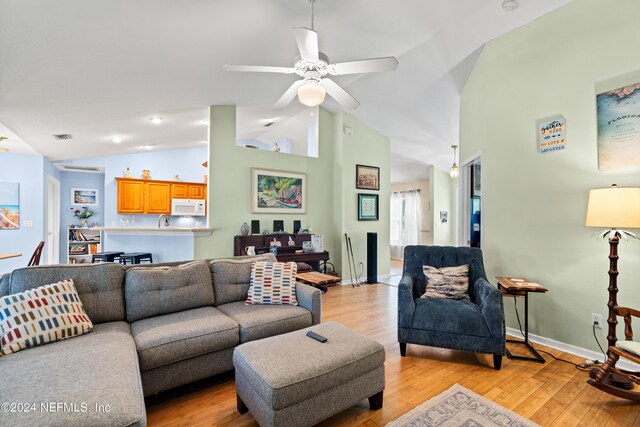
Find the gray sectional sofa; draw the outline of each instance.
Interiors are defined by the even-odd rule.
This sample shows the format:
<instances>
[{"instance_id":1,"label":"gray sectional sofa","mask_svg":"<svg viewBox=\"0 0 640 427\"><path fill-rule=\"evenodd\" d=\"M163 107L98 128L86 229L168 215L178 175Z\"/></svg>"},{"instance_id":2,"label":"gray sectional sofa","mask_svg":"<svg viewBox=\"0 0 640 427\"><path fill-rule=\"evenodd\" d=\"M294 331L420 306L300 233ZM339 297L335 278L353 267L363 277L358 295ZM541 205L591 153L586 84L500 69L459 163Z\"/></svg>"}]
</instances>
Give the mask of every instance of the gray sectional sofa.
<instances>
[{"instance_id":1,"label":"gray sectional sofa","mask_svg":"<svg viewBox=\"0 0 640 427\"><path fill-rule=\"evenodd\" d=\"M146 425L144 396L153 394L233 369L232 356L234 348L239 344L308 327L321 322L321 291L299 283L296 290L299 306L283 305L245 305L252 262L256 260L276 260L272 254L258 256L229 258L160 265L125 267L118 264L63 265L22 268L3 276L0 282L0 297L69 278L74 279L79 296L95 329L85 335L20 351L0 358L0 401L13 404L9 411L0 413L0 424L16 426L44 425L141 426Z\"/></svg>"}]
</instances>

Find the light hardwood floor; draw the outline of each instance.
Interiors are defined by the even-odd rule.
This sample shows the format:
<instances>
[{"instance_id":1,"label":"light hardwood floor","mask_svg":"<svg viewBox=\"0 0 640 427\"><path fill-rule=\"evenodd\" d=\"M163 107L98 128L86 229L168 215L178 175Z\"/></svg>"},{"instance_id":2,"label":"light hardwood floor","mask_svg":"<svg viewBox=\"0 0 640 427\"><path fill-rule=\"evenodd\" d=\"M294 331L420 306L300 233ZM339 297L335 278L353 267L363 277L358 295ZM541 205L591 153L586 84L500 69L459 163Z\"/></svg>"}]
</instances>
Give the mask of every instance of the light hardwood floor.
<instances>
[{"instance_id":1,"label":"light hardwood floor","mask_svg":"<svg viewBox=\"0 0 640 427\"><path fill-rule=\"evenodd\" d=\"M532 362L503 359L502 371L494 371L491 356L412 345L408 345L407 357L401 358L396 339L396 288L379 284L375 285L332 287L323 297L323 321L335 320L382 343L386 349L386 384L383 409L371 412L365 401L323 422L321 426L382 426L457 383L544 426L640 426L640 405L616 398L587 385L588 374L546 355L547 363L543 364ZM250 414L241 415L237 413L233 374L229 373L153 397L147 401L148 426L257 426ZM583 363L581 358L541 346L537 346L576 363Z\"/></svg>"}]
</instances>

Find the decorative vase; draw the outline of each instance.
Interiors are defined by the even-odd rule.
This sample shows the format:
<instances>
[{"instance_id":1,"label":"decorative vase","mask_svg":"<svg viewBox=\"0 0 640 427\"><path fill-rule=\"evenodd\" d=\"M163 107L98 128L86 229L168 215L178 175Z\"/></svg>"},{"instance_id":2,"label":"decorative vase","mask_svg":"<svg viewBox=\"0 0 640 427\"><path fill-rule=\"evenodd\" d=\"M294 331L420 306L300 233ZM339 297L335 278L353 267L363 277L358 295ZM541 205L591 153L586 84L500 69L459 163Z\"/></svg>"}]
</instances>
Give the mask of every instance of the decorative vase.
<instances>
[{"instance_id":1,"label":"decorative vase","mask_svg":"<svg viewBox=\"0 0 640 427\"><path fill-rule=\"evenodd\" d=\"M246 223L243 223L240 230L242 235L245 236L249 235L250 229L249 225L245 222Z\"/></svg>"},{"instance_id":2,"label":"decorative vase","mask_svg":"<svg viewBox=\"0 0 640 427\"><path fill-rule=\"evenodd\" d=\"M87 227L88 223L87 225L87 219L81 219L81 227Z\"/></svg>"}]
</instances>

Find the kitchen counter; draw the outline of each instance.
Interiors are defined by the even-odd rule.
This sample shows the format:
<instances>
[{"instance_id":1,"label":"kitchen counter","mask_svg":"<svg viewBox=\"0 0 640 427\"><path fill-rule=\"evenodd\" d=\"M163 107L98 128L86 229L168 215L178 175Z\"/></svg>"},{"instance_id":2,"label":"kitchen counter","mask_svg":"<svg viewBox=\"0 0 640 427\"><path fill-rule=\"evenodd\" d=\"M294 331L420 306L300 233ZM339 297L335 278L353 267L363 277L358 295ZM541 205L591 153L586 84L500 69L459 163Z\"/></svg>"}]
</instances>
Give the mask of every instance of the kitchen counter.
<instances>
[{"instance_id":1,"label":"kitchen counter","mask_svg":"<svg viewBox=\"0 0 640 427\"><path fill-rule=\"evenodd\" d=\"M160 228L154 227L95 227L94 229L103 231L108 234L142 235L182 236L192 235L195 236L210 236L214 230L213 228L199 228L177 227L164 227Z\"/></svg>"}]
</instances>

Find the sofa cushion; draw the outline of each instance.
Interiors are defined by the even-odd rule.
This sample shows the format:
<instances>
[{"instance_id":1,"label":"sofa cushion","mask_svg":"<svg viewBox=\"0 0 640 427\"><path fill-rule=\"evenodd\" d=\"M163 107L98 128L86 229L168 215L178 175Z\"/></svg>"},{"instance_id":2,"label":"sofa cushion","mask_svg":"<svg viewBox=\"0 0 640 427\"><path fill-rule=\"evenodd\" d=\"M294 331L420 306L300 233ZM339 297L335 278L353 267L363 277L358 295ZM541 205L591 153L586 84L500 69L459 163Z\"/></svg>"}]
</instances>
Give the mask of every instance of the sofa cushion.
<instances>
[{"instance_id":1,"label":"sofa cushion","mask_svg":"<svg viewBox=\"0 0 640 427\"><path fill-rule=\"evenodd\" d=\"M195 261L174 267L141 267L131 268L126 271L125 286L125 296L127 320L130 322L159 315L177 312L185 310L214 304L214 295L210 270L206 261Z\"/></svg>"},{"instance_id":2,"label":"sofa cushion","mask_svg":"<svg viewBox=\"0 0 640 427\"><path fill-rule=\"evenodd\" d=\"M125 320L124 296L123 289L125 270L121 265L112 263L102 263L86 265L48 265L15 269L11 274L10 293L17 293L70 278L74 280L74 284L88 316L94 324L113 321Z\"/></svg>"},{"instance_id":3,"label":"sofa cushion","mask_svg":"<svg viewBox=\"0 0 640 427\"><path fill-rule=\"evenodd\" d=\"M248 294L252 265L254 261L276 261L275 255L269 253L264 255L216 259L212 260L209 264L212 276L215 295L215 306L227 303L246 300Z\"/></svg>"},{"instance_id":4,"label":"sofa cushion","mask_svg":"<svg viewBox=\"0 0 640 427\"><path fill-rule=\"evenodd\" d=\"M236 322L213 307L203 307L175 313L140 320L130 324L138 353L141 370L146 371L154 368L237 345L239 340L238 326Z\"/></svg>"},{"instance_id":5,"label":"sofa cushion","mask_svg":"<svg viewBox=\"0 0 640 427\"><path fill-rule=\"evenodd\" d=\"M487 337L491 335L483 315L479 306L469 301L461 300L430 298L415 300L415 308L411 324L411 329L429 330L447 333L476 336Z\"/></svg>"},{"instance_id":6,"label":"sofa cushion","mask_svg":"<svg viewBox=\"0 0 640 427\"><path fill-rule=\"evenodd\" d=\"M0 355L7 355L27 348L74 337L90 332L93 328L92 321L88 318L71 279L67 279L59 282L0 298L0 334L1 340Z\"/></svg>"},{"instance_id":7,"label":"sofa cushion","mask_svg":"<svg viewBox=\"0 0 640 427\"><path fill-rule=\"evenodd\" d=\"M425 293L420 298L445 298L470 300L468 293L469 280L468 276L469 266L465 264L460 266L438 268L427 265L423 266L423 271L427 281Z\"/></svg>"},{"instance_id":8,"label":"sofa cushion","mask_svg":"<svg viewBox=\"0 0 640 427\"><path fill-rule=\"evenodd\" d=\"M37 411L4 413L0 417L2 425L21 426L47 425L52 426L126 426L146 424L145 408L136 352L129 325L124 322L112 322L95 325L92 333L78 337L24 350L0 359L0 369L2 373L2 386L0 390L0 402L35 402L38 406ZM109 405L108 410L96 411L96 405ZM67 409L57 406L57 402L75 406ZM41 410L41 402L48 408L53 404L53 411ZM89 411L81 412L83 402ZM71 409L78 408L77 412Z\"/></svg>"},{"instance_id":9,"label":"sofa cushion","mask_svg":"<svg viewBox=\"0 0 640 427\"><path fill-rule=\"evenodd\" d=\"M297 265L293 262L269 262L259 261L253 263L252 267L250 283L246 304L271 304L275 305L280 304L298 305L296 294L296 283Z\"/></svg>"},{"instance_id":10,"label":"sofa cushion","mask_svg":"<svg viewBox=\"0 0 640 427\"><path fill-rule=\"evenodd\" d=\"M222 312L229 316L239 324L240 330L240 342L243 343L304 328L312 325L312 319L311 312L299 306L283 305L245 305L243 301L221 305L216 307Z\"/></svg>"}]
</instances>

